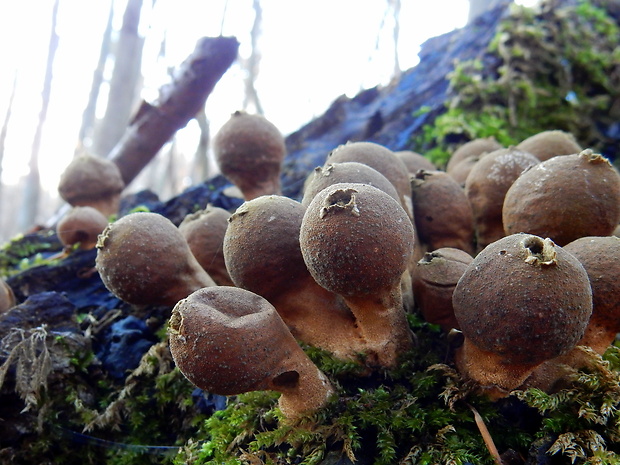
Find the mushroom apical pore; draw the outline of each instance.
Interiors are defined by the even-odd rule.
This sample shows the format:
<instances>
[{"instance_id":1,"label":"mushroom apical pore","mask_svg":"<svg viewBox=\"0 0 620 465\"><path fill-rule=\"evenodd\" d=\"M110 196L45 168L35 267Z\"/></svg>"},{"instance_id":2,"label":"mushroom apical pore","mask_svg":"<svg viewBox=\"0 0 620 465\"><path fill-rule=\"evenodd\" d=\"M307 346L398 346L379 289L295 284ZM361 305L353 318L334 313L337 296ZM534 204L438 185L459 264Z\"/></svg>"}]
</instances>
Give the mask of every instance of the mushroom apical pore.
<instances>
[{"instance_id":1,"label":"mushroom apical pore","mask_svg":"<svg viewBox=\"0 0 620 465\"><path fill-rule=\"evenodd\" d=\"M507 235L523 232L551 238L556 244L563 246L580 237L611 235L620 221L620 175L606 158L587 149L579 154L557 156L540 163L527 170L518 177L506 193L502 212L504 229Z\"/></svg>"},{"instance_id":2,"label":"mushroom apical pore","mask_svg":"<svg viewBox=\"0 0 620 465\"><path fill-rule=\"evenodd\" d=\"M255 115L240 111L236 111L231 117L220 129L213 139L213 149L217 163L223 175L239 188L245 200L250 200L263 195L280 194L281 190L280 175L281 168L286 152L284 138L276 126L261 115Z\"/></svg>"},{"instance_id":3,"label":"mushroom apical pore","mask_svg":"<svg viewBox=\"0 0 620 465\"><path fill-rule=\"evenodd\" d=\"M186 216L178 227L186 240L192 253L200 264L218 285L234 285L226 268L223 250L223 242L231 213L224 209L209 204L206 208Z\"/></svg>"},{"instance_id":4,"label":"mushroom apical pore","mask_svg":"<svg viewBox=\"0 0 620 465\"><path fill-rule=\"evenodd\" d=\"M587 273L576 258L548 239L529 234L515 234L503 238L489 245L478 254L460 278L453 294L454 312L465 339L463 346L457 350L457 366L461 373L477 382L492 398L505 396L509 391L520 387L539 364L569 352L583 335L592 311L592 294Z\"/></svg>"},{"instance_id":5,"label":"mushroom apical pore","mask_svg":"<svg viewBox=\"0 0 620 465\"><path fill-rule=\"evenodd\" d=\"M179 302L174 308L169 323L170 349L176 364L180 370L194 385L208 392L229 396L257 390L274 390L282 393L278 403L285 417L293 419L302 414L311 412L323 407L334 390L325 375L316 367L299 346L274 308L268 301L249 291L233 287L221 286L198 290Z\"/></svg>"},{"instance_id":6,"label":"mushroom apical pore","mask_svg":"<svg viewBox=\"0 0 620 465\"><path fill-rule=\"evenodd\" d=\"M118 213L121 193L125 186L119 168L111 160L87 154L75 158L65 169L60 178L58 189L60 196L68 203L73 206L90 206L95 208L107 217Z\"/></svg>"},{"instance_id":7,"label":"mushroom apical pore","mask_svg":"<svg viewBox=\"0 0 620 465\"><path fill-rule=\"evenodd\" d=\"M368 185L352 183L334 184L318 193L309 205L303 218L299 238L304 261L315 280L323 287L342 296L354 315L363 337L368 345L368 363L389 367L394 366L399 354L411 347L412 339L403 308L401 288L401 278L409 265L414 246L414 231L410 219L400 204L383 191Z\"/></svg>"},{"instance_id":8,"label":"mushroom apical pore","mask_svg":"<svg viewBox=\"0 0 620 465\"><path fill-rule=\"evenodd\" d=\"M133 305L165 305L172 306L199 288L217 285L193 256L185 239L176 226L167 218L159 214L147 212L136 212L123 217L108 226L99 237L97 248L96 267L105 286L120 299Z\"/></svg>"},{"instance_id":9,"label":"mushroom apical pore","mask_svg":"<svg viewBox=\"0 0 620 465\"><path fill-rule=\"evenodd\" d=\"M304 262L299 241L300 228L306 208L295 200L282 196L271 195L258 197L242 204L230 218L228 228L224 238L224 255L227 268L235 285L255 293L265 298L275 307L295 338L333 353L338 358L352 359L363 350L363 342L356 327L353 316L341 297L320 286L308 271Z\"/></svg>"}]
</instances>

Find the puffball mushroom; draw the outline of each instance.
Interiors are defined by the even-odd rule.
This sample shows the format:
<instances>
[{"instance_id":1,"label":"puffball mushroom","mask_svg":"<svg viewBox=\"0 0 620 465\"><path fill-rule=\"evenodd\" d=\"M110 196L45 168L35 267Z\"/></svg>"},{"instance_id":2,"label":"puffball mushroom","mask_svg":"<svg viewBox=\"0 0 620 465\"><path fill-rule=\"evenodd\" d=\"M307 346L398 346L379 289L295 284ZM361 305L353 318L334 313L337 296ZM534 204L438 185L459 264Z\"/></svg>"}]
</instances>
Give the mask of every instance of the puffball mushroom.
<instances>
[{"instance_id":1,"label":"puffball mushroom","mask_svg":"<svg viewBox=\"0 0 620 465\"><path fill-rule=\"evenodd\" d=\"M582 264L588 275L592 291L593 306L591 315L583 337L577 342L576 347L566 354L546 362L536 369L528 384L542 389L553 390L564 385L565 377L573 369L580 369L590 365L592 357L590 353L583 351L581 347L586 346L590 348L596 353L603 355L613 342L620 331L620 282L618 278L620 271L620 238L613 236L595 236L579 238L564 246L564 250L570 253Z\"/></svg>"},{"instance_id":2,"label":"puffball mushroom","mask_svg":"<svg viewBox=\"0 0 620 465\"><path fill-rule=\"evenodd\" d=\"M360 141L358 142L350 142L339 146L329 153L327 158L326 163L357 162L365 164L375 169L385 176L394 186L399 195L401 204L410 218L413 218L413 214L411 202L411 190L408 171L406 165L388 148L376 143Z\"/></svg>"},{"instance_id":3,"label":"puffball mushroom","mask_svg":"<svg viewBox=\"0 0 620 465\"><path fill-rule=\"evenodd\" d=\"M474 254L474 224L471 206L463 189L450 175L441 171L430 171L420 170L411 179L412 202L414 209L414 218L418 238L425 252L445 247L451 247L460 249L470 254ZM423 255L418 251L419 257Z\"/></svg>"},{"instance_id":4,"label":"puffball mushroom","mask_svg":"<svg viewBox=\"0 0 620 465\"><path fill-rule=\"evenodd\" d=\"M530 153L537 157L541 162L560 155L567 155L580 153L583 150L572 134L568 132L557 130L546 130L531 136L521 142L517 145L517 149Z\"/></svg>"},{"instance_id":5,"label":"puffball mushroom","mask_svg":"<svg viewBox=\"0 0 620 465\"><path fill-rule=\"evenodd\" d=\"M513 147L509 147L491 152L482 157L472 168L465 182L465 192L472 209L478 249L482 249L491 243L505 236L502 218L502 209L506 193L515 180L527 169L539 163L538 159L533 155Z\"/></svg>"},{"instance_id":6,"label":"puffball mushroom","mask_svg":"<svg viewBox=\"0 0 620 465\"><path fill-rule=\"evenodd\" d=\"M342 162L340 163L328 163L321 167L317 167L309 177L304 187L304 192L301 201L302 205L307 206L318 192L333 184L351 182L371 185L387 193L396 200L400 202L399 194L394 186L385 176L375 169L363 163L355 162Z\"/></svg>"},{"instance_id":7,"label":"puffball mushroom","mask_svg":"<svg viewBox=\"0 0 620 465\"><path fill-rule=\"evenodd\" d=\"M299 237L303 258L314 279L323 287L342 296L355 317L358 326L368 346L367 361L370 365L394 367L400 354L412 346L412 337L403 308L401 289L401 277L408 268L414 247L414 232L411 221L401 205L386 193L372 186L354 183L342 183L330 186L317 194L309 205L304 215Z\"/></svg>"},{"instance_id":8,"label":"puffball mushroom","mask_svg":"<svg viewBox=\"0 0 620 465\"><path fill-rule=\"evenodd\" d=\"M299 241L300 228L306 208L298 202L283 196L270 195L258 197L241 205L230 218L223 245L226 266L235 285L260 295L266 299L275 307L295 338L328 351L342 359L356 359L356 354L364 350L363 341L356 326L353 316L341 297L321 287L310 274L304 262Z\"/></svg>"},{"instance_id":9,"label":"puffball mushroom","mask_svg":"<svg viewBox=\"0 0 620 465\"><path fill-rule=\"evenodd\" d=\"M95 248L99 236L108 225L108 219L98 210L93 207L84 206L82 207L74 207L61 218L56 227L56 232L61 243L67 248L79 244L79 248L83 250L89 250Z\"/></svg>"},{"instance_id":10,"label":"puffball mushroom","mask_svg":"<svg viewBox=\"0 0 620 465\"><path fill-rule=\"evenodd\" d=\"M169 343L173 358L180 371L196 386L211 393L228 396L256 390L271 390L280 392L279 407L286 418L293 419L305 413L310 413L324 406L334 391L326 376L316 367L299 346L274 308L268 301L248 290L220 285L219 287L198 289L174 307L169 323Z\"/></svg>"},{"instance_id":11,"label":"puffball mushroom","mask_svg":"<svg viewBox=\"0 0 620 465\"><path fill-rule=\"evenodd\" d=\"M96 267L106 288L122 300L133 305L161 305L172 306L196 290L204 287L217 285L200 265L192 254L186 241L176 226L167 218L159 214L147 212L135 212L127 215L108 225L99 237L97 245Z\"/></svg>"},{"instance_id":12,"label":"puffball mushroom","mask_svg":"<svg viewBox=\"0 0 620 465\"><path fill-rule=\"evenodd\" d=\"M427 253L416 263L416 267L412 271L412 281L415 303L425 320L431 323L440 325L443 330L447 332L454 328L459 330L459 325L454 315L452 297L457 283L473 259L471 255L460 249L445 247Z\"/></svg>"},{"instance_id":13,"label":"puffball mushroom","mask_svg":"<svg viewBox=\"0 0 620 465\"><path fill-rule=\"evenodd\" d=\"M493 137L489 137L485 138L477 138L460 145L451 155L446 166L446 172L451 173L454 167L465 159L476 156L481 156L482 154L491 152L502 148L501 144Z\"/></svg>"},{"instance_id":14,"label":"puffball mushroom","mask_svg":"<svg viewBox=\"0 0 620 465\"><path fill-rule=\"evenodd\" d=\"M14 293L12 289L4 280L0 279L0 315L16 305L16 299Z\"/></svg>"},{"instance_id":15,"label":"puffball mushroom","mask_svg":"<svg viewBox=\"0 0 620 465\"><path fill-rule=\"evenodd\" d=\"M456 352L456 364L462 374L478 383L491 398L498 398L523 385L536 367L546 361L560 356L571 350L583 335L592 311L592 294L587 272L575 257L551 241L534 235L521 233L505 237L489 245L479 253L467 268L458 282L453 294L453 304L455 315L464 336L464 344Z\"/></svg>"},{"instance_id":16,"label":"puffball mushroom","mask_svg":"<svg viewBox=\"0 0 620 465\"><path fill-rule=\"evenodd\" d=\"M209 205L206 208L186 216L178 227L188 244L192 253L198 262L213 279L217 285L234 285L226 268L223 250L224 238L231 213L222 208Z\"/></svg>"},{"instance_id":17,"label":"puffball mushroom","mask_svg":"<svg viewBox=\"0 0 620 465\"><path fill-rule=\"evenodd\" d=\"M615 339L620 330L620 238L614 236L598 237L583 237L569 243L563 248L578 259L588 274L592 290L593 300L593 312L584 336L578 344L588 346L601 355L608 349Z\"/></svg>"},{"instance_id":18,"label":"puffball mushroom","mask_svg":"<svg viewBox=\"0 0 620 465\"><path fill-rule=\"evenodd\" d=\"M250 114L242 111L236 111L231 117L220 129L213 140L213 148L216 160L222 174L240 189L245 200L250 200L262 195L281 194L280 176L281 168L286 152L284 138L275 125L262 116Z\"/></svg>"},{"instance_id":19,"label":"puffball mushroom","mask_svg":"<svg viewBox=\"0 0 620 465\"><path fill-rule=\"evenodd\" d=\"M579 154L557 156L536 165L519 176L508 190L505 197L502 214L505 233L509 235L519 232L524 232L551 238L556 244L563 246L580 237L611 235L620 221L620 175L606 158L587 149Z\"/></svg>"},{"instance_id":20,"label":"puffball mushroom","mask_svg":"<svg viewBox=\"0 0 620 465\"><path fill-rule=\"evenodd\" d=\"M121 193L125 186L119 168L111 161L107 159L88 154L84 154L75 158L65 169L60 178L58 189L60 196L68 203L73 206L90 206L95 208L107 217L118 213Z\"/></svg>"},{"instance_id":21,"label":"puffball mushroom","mask_svg":"<svg viewBox=\"0 0 620 465\"><path fill-rule=\"evenodd\" d=\"M410 175L414 175L418 171L422 169L424 170L431 171L437 170L437 167L427 158L421 154L413 151L407 150L400 151L394 151L395 155L404 163Z\"/></svg>"}]
</instances>

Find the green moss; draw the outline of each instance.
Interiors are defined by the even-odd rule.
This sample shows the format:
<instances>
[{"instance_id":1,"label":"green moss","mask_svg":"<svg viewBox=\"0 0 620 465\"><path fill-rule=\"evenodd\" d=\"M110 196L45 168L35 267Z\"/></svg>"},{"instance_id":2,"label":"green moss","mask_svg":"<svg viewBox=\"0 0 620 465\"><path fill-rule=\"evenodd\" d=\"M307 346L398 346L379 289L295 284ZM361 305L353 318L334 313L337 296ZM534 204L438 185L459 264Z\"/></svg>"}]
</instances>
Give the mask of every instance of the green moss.
<instances>
[{"instance_id":1,"label":"green moss","mask_svg":"<svg viewBox=\"0 0 620 465\"><path fill-rule=\"evenodd\" d=\"M495 66L485 68L479 59L458 63L450 77L450 98L446 103L446 110L413 141L413 150L427 154L438 166L443 166L456 146L473 138L493 136L504 146L514 144L540 131L554 129L570 131L583 146L599 150L610 142L601 130L601 126L617 121L620 116L620 108L617 104L620 94L620 49L616 46L620 28L606 10L597 6L596 2L581 1L574 5L556 6L553 1L544 3L540 11L514 6L508 18L503 21L489 47L487 53L494 58L484 62L496 62Z\"/></svg>"}]
</instances>

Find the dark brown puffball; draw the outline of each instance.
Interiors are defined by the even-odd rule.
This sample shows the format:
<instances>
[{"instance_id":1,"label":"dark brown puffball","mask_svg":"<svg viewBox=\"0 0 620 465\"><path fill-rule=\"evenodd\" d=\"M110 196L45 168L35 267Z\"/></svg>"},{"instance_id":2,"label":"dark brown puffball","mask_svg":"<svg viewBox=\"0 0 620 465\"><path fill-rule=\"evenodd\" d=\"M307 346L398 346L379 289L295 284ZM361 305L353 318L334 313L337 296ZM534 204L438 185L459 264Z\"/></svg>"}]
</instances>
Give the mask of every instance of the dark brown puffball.
<instances>
[{"instance_id":1,"label":"dark brown puffball","mask_svg":"<svg viewBox=\"0 0 620 465\"><path fill-rule=\"evenodd\" d=\"M592 311L592 295L588 276L584 268L574 256L549 240L530 234L515 234L503 238L489 245L477 255L459 280L453 295L454 312L464 336L482 350L499 355L505 363L536 364L561 355L573 348L583 335Z\"/></svg>"},{"instance_id":2,"label":"dark brown puffball","mask_svg":"<svg viewBox=\"0 0 620 465\"><path fill-rule=\"evenodd\" d=\"M431 323L440 325L445 332L453 328L460 329L455 317L452 302L452 296L457 283L473 259L471 255L462 250L454 248L441 248L431 252L427 252L422 259L418 261L412 271L412 284L415 302L425 320Z\"/></svg>"},{"instance_id":3,"label":"dark brown puffball","mask_svg":"<svg viewBox=\"0 0 620 465\"><path fill-rule=\"evenodd\" d=\"M585 150L579 154L558 156L542 162L528 170L518 177L506 193L502 215L506 235L523 232L551 238L556 244L563 246L580 237L611 235L620 221L620 176L607 159L589 150Z\"/></svg>"},{"instance_id":4,"label":"dark brown puffball","mask_svg":"<svg viewBox=\"0 0 620 465\"><path fill-rule=\"evenodd\" d=\"M280 194L280 171L286 152L284 138L275 125L262 116L250 114L239 110L223 125L215 136L213 142L213 149L217 163L223 175L227 178L241 190L245 200L249 200L262 195Z\"/></svg>"}]
</instances>

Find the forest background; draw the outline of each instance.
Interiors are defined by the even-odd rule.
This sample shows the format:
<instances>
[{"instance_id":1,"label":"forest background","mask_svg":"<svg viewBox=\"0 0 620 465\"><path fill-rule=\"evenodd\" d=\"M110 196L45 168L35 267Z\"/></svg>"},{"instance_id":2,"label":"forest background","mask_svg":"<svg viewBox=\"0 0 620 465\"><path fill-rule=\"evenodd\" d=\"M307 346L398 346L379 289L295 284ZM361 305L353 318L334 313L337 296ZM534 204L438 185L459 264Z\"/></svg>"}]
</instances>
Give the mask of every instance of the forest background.
<instances>
[{"instance_id":1,"label":"forest background","mask_svg":"<svg viewBox=\"0 0 620 465\"><path fill-rule=\"evenodd\" d=\"M152 102L202 36L235 36L240 42L239 57L214 88L203 110L167 143L149 166L128 186L127 193L149 188L164 200L218 172L208 145L211 137L236 109L262 114L287 135L322 113L342 94L352 97L365 88L388 84L403 71L417 64L420 45L427 39L462 26L495 1L491 0L365 0L286 0L32 0L21 2L4 2L0 7L0 236L0 244L41 224L45 224L63 204L56 191L60 175L73 157L86 151L105 158L121 137L141 100ZM519 4L533 5L537 1L523 0Z\"/></svg>"}]
</instances>

